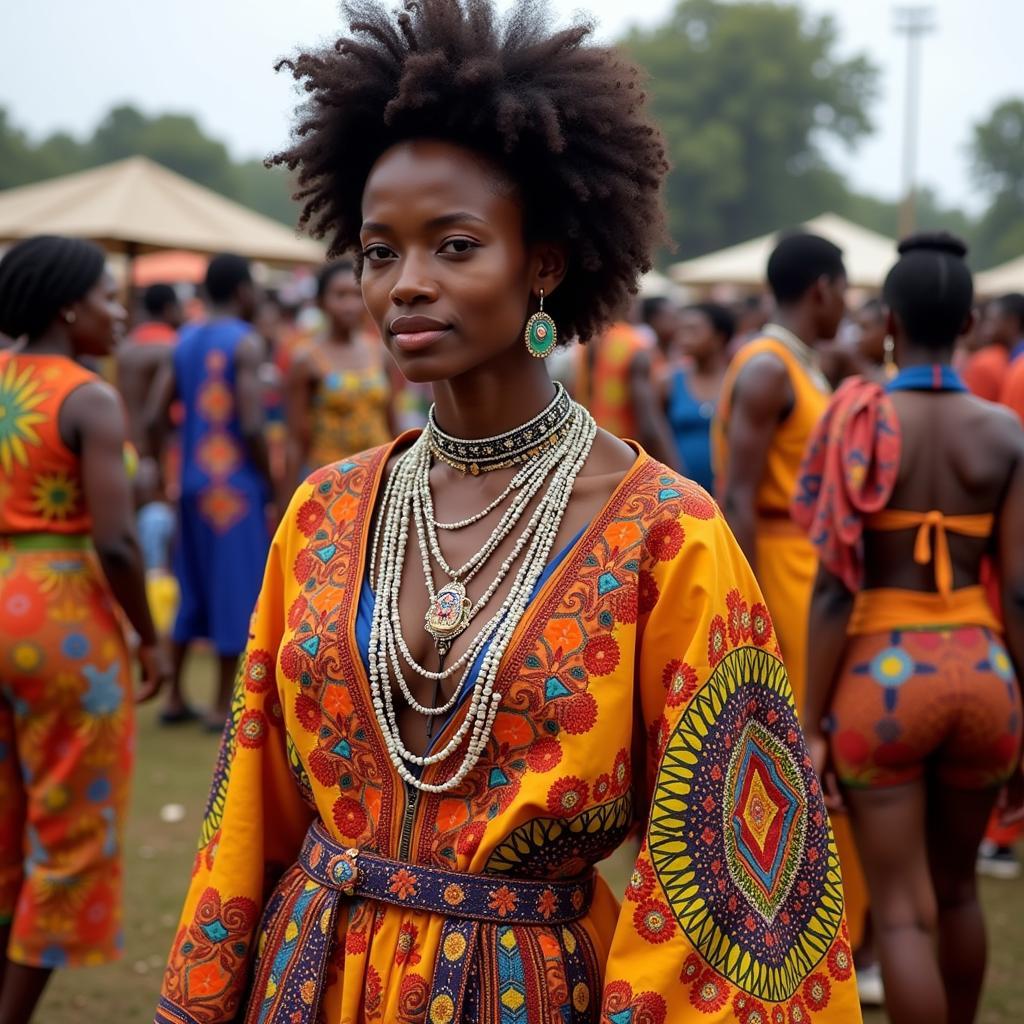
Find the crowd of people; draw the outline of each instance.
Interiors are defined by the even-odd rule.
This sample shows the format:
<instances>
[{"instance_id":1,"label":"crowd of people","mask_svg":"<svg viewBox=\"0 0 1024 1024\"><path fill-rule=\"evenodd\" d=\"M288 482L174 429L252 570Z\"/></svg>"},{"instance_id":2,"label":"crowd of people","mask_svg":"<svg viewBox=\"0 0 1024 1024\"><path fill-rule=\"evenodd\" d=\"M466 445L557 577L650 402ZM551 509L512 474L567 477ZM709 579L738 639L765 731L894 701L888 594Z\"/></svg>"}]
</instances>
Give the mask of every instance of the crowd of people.
<instances>
[{"instance_id":1,"label":"crowd of people","mask_svg":"<svg viewBox=\"0 0 1024 1024\"><path fill-rule=\"evenodd\" d=\"M893 1024L970 1024L979 1006L987 950L975 872L1014 878L1023 801L1021 676L1024 649L1024 295L977 304L962 242L942 232L905 238L880 294L851 304L841 250L805 231L781 236L765 268L769 292L727 304L634 296L659 240L664 151L619 55L588 44L584 27L553 35L521 15L504 34L485 0L423 0L399 19L368 5L344 46L301 54L289 65L312 97L291 149L275 158L297 172L305 219L344 255L320 268L309 309L293 309L258 286L248 261L226 252L209 260L200 315L187 315L170 284L146 289L131 327L101 249L88 241L40 236L15 244L0 260L0 937L0 1024L26 1024L55 967L104 963L121 954L122 831L134 749L132 703L161 695L160 726L223 733L199 848L155 1017L160 1024L308 1021L650 1022L714 1019L749 1024L846 1024L882 997ZM592 867L638 831L641 840L622 906ZM188 685L190 652L199 644L218 659L218 689L200 711Z\"/></svg>"}]
</instances>

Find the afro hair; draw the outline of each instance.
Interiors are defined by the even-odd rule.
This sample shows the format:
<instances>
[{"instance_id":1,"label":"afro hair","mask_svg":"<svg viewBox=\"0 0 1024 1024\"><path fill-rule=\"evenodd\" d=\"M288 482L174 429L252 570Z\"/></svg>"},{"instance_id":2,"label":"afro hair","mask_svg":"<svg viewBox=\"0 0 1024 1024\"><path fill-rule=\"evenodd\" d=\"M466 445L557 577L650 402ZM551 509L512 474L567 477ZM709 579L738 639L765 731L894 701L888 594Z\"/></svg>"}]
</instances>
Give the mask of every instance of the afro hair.
<instances>
[{"instance_id":1,"label":"afro hair","mask_svg":"<svg viewBox=\"0 0 1024 1024\"><path fill-rule=\"evenodd\" d=\"M652 268L652 250L665 239L660 189L668 168L662 136L644 115L638 70L612 49L586 44L592 27L584 23L559 31L549 31L546 10L540 0L518 0L504 19L497 14L493 0L407 0L397 14L370 0L344 4L350 34L333 45L282 62L310 96L300 110L291 146L268 161L297 172L300 224L317 237L328 237L331 255L354 253L360 270L361 193L374 162L391 146L410 139L431 138L462 146L496 165L516 186L524 206L527 239L565 243L569 256L566 276L547 306L564 335L586 341L623 310L640 274Z\"/></svg>"}]
</instances>

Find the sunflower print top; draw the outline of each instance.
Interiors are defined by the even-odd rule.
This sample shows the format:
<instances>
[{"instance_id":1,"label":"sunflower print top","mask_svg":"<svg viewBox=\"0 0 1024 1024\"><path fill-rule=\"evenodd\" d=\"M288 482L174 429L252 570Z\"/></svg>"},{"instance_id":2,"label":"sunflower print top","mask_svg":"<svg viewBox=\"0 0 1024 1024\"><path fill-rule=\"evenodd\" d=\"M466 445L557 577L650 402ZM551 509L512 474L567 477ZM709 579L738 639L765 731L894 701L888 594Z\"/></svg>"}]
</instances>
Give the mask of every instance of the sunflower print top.
<instances>
[{"instance_id":1,"label":"sunflower print top","mask_svg":"<svg viewBox=\"0 0 1024 1024\"><path fill-rule=\"evenodd\" d=\"M165 1024L215 1024L262 1018L248 983L259 948L281 940L281 956L302 956L297 944L316 941L313 924L272 938L259 925L270 892L296 859L307 828L317 817L336 842L414 864L508 878L575 878L606 856L637 826L644 836L622 906L600 878L587 914L570 927L488 925L464 1013L476 1024L564 1021L576 1024L852 1024L861 1020L845 923L838 860L822 797L804 745L772 622L750 570L716 505L703 490L643 454L537 593L516 629L495 685L501 702L488 746L459 789L442 794L408 793L390 763L375 717L356 631L359 595L388 446L319 470L297 492L273 543L210 797L190 888L165 974L157 1019ZM453 1022L427 995L450 950L440 943L444 914L356 899L339 911L317 1019L326 1024ZM593 968L587 984L567 985L572 963L582 955ZM461 719L455 714L436 742L444 744ZM441 778L451 764L426 769Z\"/></svg>"},{"instance_id":2,"label":"sunflower print top","mask_svg":"<svg viewBox=\"0 0 1024 1024\"><path fill-rule=\"evenodd\" d=\"M59 411L65 399L80 386L98 377L69 358L56 355L40 355L4 350L0 352L0 535L27 533L87 534L92 523L85 505L78 456L67 448L59 433Z\"/></svg>"}]
</instances>

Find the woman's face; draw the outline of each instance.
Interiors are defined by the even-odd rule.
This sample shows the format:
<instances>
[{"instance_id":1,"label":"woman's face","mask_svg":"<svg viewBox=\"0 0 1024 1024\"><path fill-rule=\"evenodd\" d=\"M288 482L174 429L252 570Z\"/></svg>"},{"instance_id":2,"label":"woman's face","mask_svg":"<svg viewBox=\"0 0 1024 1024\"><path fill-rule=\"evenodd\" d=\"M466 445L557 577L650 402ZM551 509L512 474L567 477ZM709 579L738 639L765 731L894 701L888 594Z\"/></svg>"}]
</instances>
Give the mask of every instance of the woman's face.
<instances>
[{"instance_id":1,"label":"woman's face","mask_svg":"<svg viewBox=\"0 0 1024 1024\"><path fill-rule=\"evenodd\" d=\"M328 279L320 304L325 315L335 327L350 333L358 330L366 313L361 288L353 270L336 270Z\"/></svg>"},{"instance_id":2,"label":"woman's face","mask_svg":"<svg viewBox=\"0 0 1024 1024\"><path fill-rule=\"evenodd\" d=\"M405 377L418 383L450 380L478 369L518 344L529 361L522 334L530 310L531 292L542 287L549 295L564 273L564 261L552 255L551 247L528 247L524 237L523 209L515 188L482 158L461 147L438 141L414 141L393 146L379 158L369 174L363 194L361 243L365 259L361 285L366 307Z\"/></svg>"},{"instance_id":3,"label":"woman's face","mask_svg":"<svg viewBox=\"0 0 1024 1024\"><path fill-rule=\"evenodd\" d=\"M97 283L83 298L69 306L69 312L74 313L74 321L67 326L76 355L104 356L111 353L123 336L127 320L127 313L118 296L116 283L109 272L105 272Z\"/></svg>"},{"instance_id":4,"label":"woman's face","mask_svg":"<svg viewBox=\"0 0 1024 1024\"><path fill-rule=\"evenodd\" d=\"M721 347L721 340L715 331L708 316L700 310L688 309L681 314L679 334L680 346L684 354L697 361L709 358Z\"/></svg>"}]
</instances>

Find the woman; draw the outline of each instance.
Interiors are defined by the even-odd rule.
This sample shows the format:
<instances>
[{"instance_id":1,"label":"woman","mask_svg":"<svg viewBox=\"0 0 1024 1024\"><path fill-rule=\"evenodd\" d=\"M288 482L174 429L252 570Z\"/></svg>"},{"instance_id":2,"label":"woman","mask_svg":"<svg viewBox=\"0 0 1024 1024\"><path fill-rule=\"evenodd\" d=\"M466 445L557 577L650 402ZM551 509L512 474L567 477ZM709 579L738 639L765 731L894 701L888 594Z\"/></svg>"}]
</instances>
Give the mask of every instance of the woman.
<instances>
[{"instance_id":1,"label":"woman","mask_svg":"<svg viewBox=\"0 0 1024 1024\"><path fill-rule=\"evenodd\" d=\"M726 352L735 327L734 317L725 307L714 303L702 303L685 308L680 316L679 337L681 354L689 358L689 365L676 364L670 369L664 384L667 417L671 426L685 474L708 490L713 490L713 473L711 460L710 429L728 363Z\"/></svg>"},{"instance_id":2,"label":"woman","mask_svg":"<svg viewBox=\"0 0 1024 1024\"><path fill-rule=\"evenodd\" d=\"M868 884L890 1020L897 1024L926 1021L965 1024L975 1017L985 965L984 927L975 889L974 868L977 849L1001 788L1009 782L1014 808L1021 802L1019 678L1024 652L1024 440L1010 413L970 395L949 364L957 337L970 325L972 284L962 243L948 235L919 235L900 244L901 258L887 276L884 292L899 372L885 387L854 380L838 392L809 449L793 514L809 529L822 559L811 612L806 730L817 768L829 756L849 808ZM982 558L994 551L1003 585L1005 631L990 609L978 580Z\"/></svg>"},{"instance_id":3,"label":"woman","mask_svg":"<svg viewBox=\"0 0 1024 1024\"><path fill-rule=\"evenodd\" d=\"M365 309L352 261L340 260L326 265L318 274L317 301L326 321L324 333L298 352L290 365L287 382L288 453L287 476L290 485L297 483L313 468L332 463L364 450L387 443L393 435L390 423L390 388L379 344L373 344L361 332Z\"/></svg>"},{"instance_id":4,"label":"woman","mask_svg":"<svg viewBox=\"0 0 1024 1024\"><path fill-rule=\"evenodd\" d=\"M421 0L396 17L377 5L360 6L348 38L291 65L312 97L291 150L278 158L298 170L307 216L338 253L359 246L363 300L406 378L433 384L434 410L426 431L316 471L296 494L273 547L190 888L163 985L158 1021L581 1021L767 1020L769 1011L819 1023L858 1019L835 854L818 788L809 769L769 618L745 562L716 508L703 491L606 433L548 377L544 358L559 337L592 338L622 306L660 235L659 189L666 168L661 138L643 118L635 71L611 50L586 45L585 26L550 34L536 5L519 5L502 21L487 0ZM648 830L622 909L592 867L642 822Z\"/></svg>"},{"instance_id":5,"label":"woman","mask_svg":"<svg viewBox=\"0 0 1024 1024\"><path fill-rule=\"evenodd\" d=\"M139 700L152 698L166 674L146 600L144 570L135 534L133 505L124 457L126 422L118 394L75 359L109 355L126 321L101 249L87 242L43 235L16 244L0 262L0 330L20 341L0 354L0 939L5 954L0 971L0 1021L28 1022L54 967L108 962L121 954L121 835L132 762L131 664L122 633L118 603L138 635L143 684Z\"/></svg>"}]
</instances>

